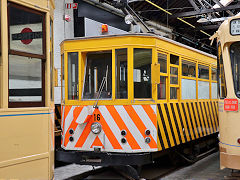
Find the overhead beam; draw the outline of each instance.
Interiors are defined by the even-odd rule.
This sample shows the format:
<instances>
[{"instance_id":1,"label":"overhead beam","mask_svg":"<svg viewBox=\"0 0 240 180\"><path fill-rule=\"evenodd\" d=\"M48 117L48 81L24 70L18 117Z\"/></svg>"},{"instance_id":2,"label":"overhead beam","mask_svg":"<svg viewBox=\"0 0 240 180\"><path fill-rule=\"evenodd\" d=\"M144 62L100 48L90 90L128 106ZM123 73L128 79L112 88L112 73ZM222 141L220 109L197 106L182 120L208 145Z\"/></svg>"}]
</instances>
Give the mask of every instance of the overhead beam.
<instances>
[{"instance_id":1,"label":"overhead beam","mask_svg":"<svg viewBox=\"0 0 240 180\"><path fill-rule=\"evenodd\" d=\"M224 7L222 4L219 0L213 0L214 2L222 8ZM234 14L229 10L225 11L231 16L234 16Z\"/></svg>"},{"instance_id":2,"label":"overhead beam","mask_svg":"<svg viewBox=\"0 0 240 180\"><path fill-rule=\"evenodd\" d=\"M193 0L188 0L190 4L194 7L195 10L199 10L199 8Z\"/></svg>"},{"instance_id":3,"label":"overhead beam","mask_svg":"<svg viewBox=\"0 0 240 180\"><path fill-rule=\"evenodd\" d=\"M213 9L205 9L197 11L193 11L178 13L171 16L171 18L183 17L187 17L192 16L200 15L208 13L218 12L230 10L236 9L240 9L240 3L237 3L239 4L224 7Z\"/></svg>"},{"instance_id":4,"label":"overhead beam","mask_svg":"<svg viewBox=\"0 0 240 180\"><path fill-rule=\"evenodd\" d=\"M196 27L196 30L209 30L218 29L219 27L219 25L206 25L208 26L204 26Z\"/></svg>"}]
</instances>

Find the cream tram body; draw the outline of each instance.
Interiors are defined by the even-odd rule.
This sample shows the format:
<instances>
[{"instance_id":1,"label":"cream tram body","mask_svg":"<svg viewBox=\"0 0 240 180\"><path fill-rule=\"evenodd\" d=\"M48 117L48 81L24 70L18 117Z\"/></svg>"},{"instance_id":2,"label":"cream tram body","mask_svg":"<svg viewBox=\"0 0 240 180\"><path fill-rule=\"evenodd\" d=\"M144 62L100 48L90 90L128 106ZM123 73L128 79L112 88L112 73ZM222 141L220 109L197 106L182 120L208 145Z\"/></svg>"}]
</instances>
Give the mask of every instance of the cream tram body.
<instances>
[{"instance_id":1,"label":"cream tram body","mask_svg":"<svg viewBox=\"0 0 240 180\"><path fill-rule=\"evenodd\" d=\"M52 53L53 47L53 13L55 4L53 0L0 0L1 18L1 42L0 65L0 135L1 142L0 151L0 179L53 179L54 174L54 110L52 78L53 62Z\"/></svg>"},{"instance_id":2,"label":"cream tram body","mask_svg":"<svg viewBox=\"0 0 240 180\"><path fill-rule=\"evenodd\" d=\"M218 41L218 63L219 91L219 119L220 147L220 164L221 168L240 169L240 133L239 129L240 121L239 123L240 118L239 105L239 87L240 89L239 80L239 59L240 43L239 45L240 37L240 17L236 16L225 21L220 27L215 36L217 37Z\"/></svg>"},{"instance_id":3,"label":"cream tram body","mask_svg":"<svg viewBox=\"0 0 240 180\"><path fill-rule=\"evenodd\" d=\"M216 57L165 38L147 34L125 34L127 35L105 36L65 40L61 45L62 59L62 146L64 150L57 153L57 159L65 161L83 164L103 164L107 165L120 164L142 164L152 162L153 154L164 151L168 149L218 132L216 92Z\"/></svg>"}]
</instances>

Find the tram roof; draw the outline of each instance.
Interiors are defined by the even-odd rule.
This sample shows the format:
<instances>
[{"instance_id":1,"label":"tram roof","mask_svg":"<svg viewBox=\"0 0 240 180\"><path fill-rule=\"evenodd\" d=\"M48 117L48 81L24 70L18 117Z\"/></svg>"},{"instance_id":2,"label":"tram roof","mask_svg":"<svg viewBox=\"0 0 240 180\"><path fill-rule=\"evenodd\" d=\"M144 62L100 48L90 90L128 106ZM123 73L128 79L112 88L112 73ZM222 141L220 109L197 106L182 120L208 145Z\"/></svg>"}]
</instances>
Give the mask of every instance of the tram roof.
<instances>
[{"instance_id":1,"label":"tram roof","mask_svg":"<svg viewBox=\"0 0 240 180\"><path fill-rule=\"evenodd\" d=\"M78 37L71 39L66 39L61 42L60 45L64 43L64 42L71 41L83 40L94 39L110 38L119 37L150 37L155 38L166 41L173 44L180 46L185 48L196 52L207 56L213 58L217 58L216 56L205 52L194 48L178 42L168 38L161 36L149 33L129 33L127 34L109 35L94 36L84 37Z\"/></svg>"}]
</instances>

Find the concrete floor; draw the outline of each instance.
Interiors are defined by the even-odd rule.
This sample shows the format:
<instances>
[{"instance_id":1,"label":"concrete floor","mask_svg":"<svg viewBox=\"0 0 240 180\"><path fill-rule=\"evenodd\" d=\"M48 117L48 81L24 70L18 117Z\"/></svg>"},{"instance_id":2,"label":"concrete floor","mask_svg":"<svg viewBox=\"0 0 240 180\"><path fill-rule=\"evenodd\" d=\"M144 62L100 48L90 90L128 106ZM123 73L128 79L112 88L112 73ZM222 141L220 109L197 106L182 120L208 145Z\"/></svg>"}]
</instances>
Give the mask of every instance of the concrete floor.
<instances>
[{"instance_id":1,"label":"concrete floor","mask_svg":"<svg viewBox=\"0 0 240 180\"><path fill-rule=\"evenodd\" d=\"M178 170L168 175L163 178L160 179L162 180L219 180L224 179L224 176L226 176L230 174L230 170L229 169L221 170L219 168L219 153L215 153L205 158L190 166L185 167ZM87 171L92 170L92 166L84 166L73 164L65 166L56 168L55 171L55 180L61 180L70 178L79 174Z\"/></svg>"},{"instance_id":2,"label":"concrete floor","mask_svg":"<svg viewBox=\"0 0 240 180\"><path fill-rule=\"evenodd\" d=\"M205 158L190 166L186 167L174 172L169 175L164 177L165 178L161 178L161 180L220 180L224 179L224 176L226 176L230 175L231 170L229 169L220 170L219 163L219 153L217 152Z\"/></svg>"}]
</instances>

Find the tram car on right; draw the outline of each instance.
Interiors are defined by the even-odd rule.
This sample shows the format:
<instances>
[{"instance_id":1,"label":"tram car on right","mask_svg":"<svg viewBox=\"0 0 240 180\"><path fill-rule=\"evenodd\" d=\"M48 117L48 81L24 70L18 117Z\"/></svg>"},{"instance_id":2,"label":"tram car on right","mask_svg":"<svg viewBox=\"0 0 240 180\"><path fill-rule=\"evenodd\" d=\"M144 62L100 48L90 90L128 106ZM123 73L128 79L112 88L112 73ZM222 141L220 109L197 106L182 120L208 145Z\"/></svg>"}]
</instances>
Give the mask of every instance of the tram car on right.
<instances>
[{"instance_id":1,"label":"tram car on right","mask_svg":"<svg viewBox=\"0 0 240 180\"><path fill-rule=\"evenodd\" d=\"M219 137L220 159L220 168L222 169L226 168L235 169L240 169L240 114L239 110L240 88L240 16L235 16L223 22L219 29L211 38L217 38L218 53L218 66L217 70L218 76L218 82L219 104Z\"/></svg>"}]
</instances>

